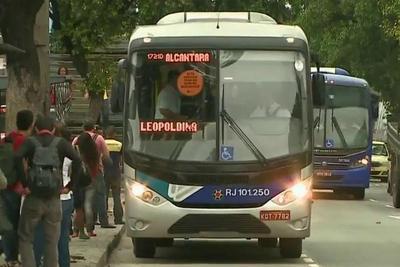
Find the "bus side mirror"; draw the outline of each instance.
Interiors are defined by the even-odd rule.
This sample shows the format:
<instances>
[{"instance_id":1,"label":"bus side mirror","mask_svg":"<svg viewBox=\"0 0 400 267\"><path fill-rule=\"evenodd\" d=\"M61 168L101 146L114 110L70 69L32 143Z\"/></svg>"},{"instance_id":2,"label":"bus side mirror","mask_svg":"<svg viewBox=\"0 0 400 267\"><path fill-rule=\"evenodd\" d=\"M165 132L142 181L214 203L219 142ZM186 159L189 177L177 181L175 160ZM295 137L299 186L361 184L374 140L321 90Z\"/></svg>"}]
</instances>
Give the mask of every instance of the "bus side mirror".
<instances>
[{"instance_id":1,"label":"bus side mirror","mask_svg":"<svg viewBox=\"0 0 400 267\"><path fill-rule=\"evenodd\" d=\"M125 83L123 79L124 75L123 75L126 71L128 68L128 61L125 59L121 59L118 63L118 73L115 80L113 82L111 94L111 111L114 113L119 113L123 111L125 95Z\"/></svg>"},{"instance_id":2,"label":"bus side mirror","mask_svg":"<svg viewBox=\"0 0 400 267\"><path fill-rule=\"evenodd\" d=\"M325 79L324 75L319 73L316 73L312 75L312 93L313 105L316 106L323 106L325 103Z\"/></svg>"}]
</instances>

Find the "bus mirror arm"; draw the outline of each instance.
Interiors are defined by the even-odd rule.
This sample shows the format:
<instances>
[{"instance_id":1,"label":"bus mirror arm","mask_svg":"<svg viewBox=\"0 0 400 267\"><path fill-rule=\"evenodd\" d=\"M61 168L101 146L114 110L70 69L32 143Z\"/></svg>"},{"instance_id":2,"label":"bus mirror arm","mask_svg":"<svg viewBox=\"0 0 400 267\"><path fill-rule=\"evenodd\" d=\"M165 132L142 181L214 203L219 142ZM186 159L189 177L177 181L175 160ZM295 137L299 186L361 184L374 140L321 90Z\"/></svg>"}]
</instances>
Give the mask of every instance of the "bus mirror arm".
<instances>
[{"instance_id":1,"label":"bus mirror arm","mask_svg":"<svg viewBox=\"0 0 400 267\"><path fill-rule=\"evenodd\" d=\"M324 106L325 102L325 79L324 75L319 73L316 73L312 75L312 93L313 105L321 107Z\"/></svg>"},{"instance_id":2,"label":"bus mirror arm","mask_svg":"<svg viewBox=\"0 0 400 267\"><path fill-rule=\"evenodd\" d=\"M317 72L318 74L320 71L320 61L319 54L313 51L310 52L311 57L311 61L315 63L316 64Z\"/></svg>"}]
</instances>

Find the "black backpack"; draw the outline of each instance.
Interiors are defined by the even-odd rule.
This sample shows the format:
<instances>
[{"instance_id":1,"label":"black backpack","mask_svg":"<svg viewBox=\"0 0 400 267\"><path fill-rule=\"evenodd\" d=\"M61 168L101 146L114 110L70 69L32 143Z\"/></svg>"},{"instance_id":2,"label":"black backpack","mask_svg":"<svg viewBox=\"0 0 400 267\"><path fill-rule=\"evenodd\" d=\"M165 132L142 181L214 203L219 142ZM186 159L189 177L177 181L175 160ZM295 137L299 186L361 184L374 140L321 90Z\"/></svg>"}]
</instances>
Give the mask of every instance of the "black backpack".
<instances>
[{"instance_id":1,"label":"black backpack","mask_svg":"<svg viewBox=\"0 0 400 267\"><path fill-rule=\"evenodd\" d=\"M12 185L16 183L17 182L16 167L15 169L14 156L13 143L10 137L6 137L0 144L0 167L2 170L4 174L7 179L7 183L8 185Z\"/></svg>"},{"instance_id":2,"label":"black backpack","mask_svg":"<svg viewBox=\"0 0 400 267\"><path fill-rule=\"evenodd\" d=\"M81 162L81 167L80 169L77 183L79 188L84 188L90 185L92 181L92 179L90 173L89 168L83 160ZM78 145L74 145L75 149L80 156L81 157L80 151L79 150Z\"/></svg>"},{"instance_id":3,"label":"black backpack","mask_svg":"<svg viewBox=\"0 0 400 267\"><path fill-rule=\"evenodd\" d=\"M44 146L34 137L30 140L35 144L35 148L31 166L29 170L29 183L28 185L32 195L36 196L40 198L45 198L53 196L59 194L62 187L62 173L58 150L57 146L61 139L60 137L55 137L48 146Z\"/></svg>"}]
</instances>

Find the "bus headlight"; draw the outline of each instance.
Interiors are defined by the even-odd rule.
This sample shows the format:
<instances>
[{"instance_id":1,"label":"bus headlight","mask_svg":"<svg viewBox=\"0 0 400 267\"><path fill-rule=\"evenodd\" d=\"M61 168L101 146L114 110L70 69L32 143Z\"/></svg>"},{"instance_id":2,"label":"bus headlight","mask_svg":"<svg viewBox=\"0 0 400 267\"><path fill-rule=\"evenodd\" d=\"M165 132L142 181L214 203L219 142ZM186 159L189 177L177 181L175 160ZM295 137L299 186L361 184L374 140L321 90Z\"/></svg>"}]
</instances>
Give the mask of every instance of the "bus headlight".
<instances>
[{"instance_id":1,"label":"bus headlight","mask_svg":"<svg viewBox=\"0 0 400 267\"><path fill-rule=\"evenodd\" d=\"M306 179L306 180L299 182L290 188L284 191L272 199L272 202L279 205L286 205L296 200L310 198L311 200L311 179Z\"/></svg>"},{"instance_id":2,"label":"bus headlight","mask_svg":"<svg viewBox=\"0 0 400 267\"><path fill-rule=\"evenodd\" d=\"M367 156L364 158L359 160L352 163L351 166L351 167L355 168L360 167L364 167L368 166L369 162L369 157Z\"/></svg>"},{"instance_id":3,"label":"bus headlight","mask_svg":"<svg viewBox=\"0 0 400 267\"><path fill-rule=\"evenodd\" d=\"M160 205L166 201L162 196L150 189L144 185L139 183L132 180L127 180L126 185L128 190L130 194L131 195L145 202L156 206Z\"/></svg>"}]
</instances>

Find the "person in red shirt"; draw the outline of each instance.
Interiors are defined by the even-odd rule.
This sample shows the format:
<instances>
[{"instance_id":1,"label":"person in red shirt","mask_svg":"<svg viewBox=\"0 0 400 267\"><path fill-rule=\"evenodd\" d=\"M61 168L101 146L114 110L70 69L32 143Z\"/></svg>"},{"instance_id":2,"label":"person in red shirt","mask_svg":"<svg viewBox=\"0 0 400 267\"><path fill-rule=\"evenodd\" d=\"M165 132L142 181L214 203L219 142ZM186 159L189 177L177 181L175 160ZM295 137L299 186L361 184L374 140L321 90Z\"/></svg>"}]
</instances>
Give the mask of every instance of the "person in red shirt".
<instances>
[{"instance_id":1,"label":"person in red shirt","mask_svg":"<svg viewBox=\"0 0 400 267\"><path fill-rule=\"evenodd\" d=\"M108 148L103 137L95 132L95 123L88 121L84 123L84 133L94 140L96 152L99 154L98 163L91 174L94 178L95 182L85 189L85 198L84 202L85 220L87 231L90 237L96 236L94 230L95 226L94 219L91 208L95 202L94 212L98 214L100 224L102 228L115 228L115 226L109 223L106 207L106 203L107 199L105 182L104 177L104 164L102 163L112 164ZM74 147L78 142L79 137L76 137L73 141ZM82 234L82 230L80 229L81 232L80 237L86 240L86 236ZM85 140L87 136L81 134L83 140ZM88 151L81 151L81 153L90 152Z\"/></svg>"},{"instance_id":2,"label":"person in red shirt","mask_svg":"<svg viewBox=\"0 0 400 267\"><path fill-rule=\"evenodd\" d=\"M16 182L15 184L9 185L6 189L1 192L1 197L2 197L6 207L6 213L13 226L13 230L2 236L3 249L6 257L7 266L20 266L18 259L19 250L18 249L18 227L20 215L21 200L21 196L25 194L25 190L21 182ZM14 152L17 152L27 137L31 134L34 121L34 116L31 110L22 110L17 113L16 122L17 129L8 134L5 139L11 142L12 140Z\"/></svg>"}]
</instances>

